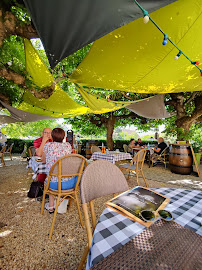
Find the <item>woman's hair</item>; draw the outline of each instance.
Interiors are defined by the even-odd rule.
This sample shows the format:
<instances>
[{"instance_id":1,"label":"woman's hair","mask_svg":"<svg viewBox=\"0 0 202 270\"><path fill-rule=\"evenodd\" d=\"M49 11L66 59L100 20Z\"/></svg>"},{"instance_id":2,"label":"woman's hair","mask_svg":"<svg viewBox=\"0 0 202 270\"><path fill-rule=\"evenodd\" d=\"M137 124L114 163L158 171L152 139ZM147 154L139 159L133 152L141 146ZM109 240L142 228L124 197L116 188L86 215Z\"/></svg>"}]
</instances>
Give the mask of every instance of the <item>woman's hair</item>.
<instances>
[{"instance_id":1,"label":"woman's hair","mask_svg":"<svg viewBox=\"0 0 202 270\"><path fill-rule=\"evenodd\" d=\"M131 138L130 141L130 143L135 139L133 138Z\"/></svg>"},{"instance_id":2,"label":"woman's hair","mask_svg":"<svg viewBox=\"0 0 202 270\"><path fill-rule=\"evenodd\" d=\"M56 142L62 142L65 136L65 131L63 129L59 128L54 128L51 133L53 141Z\"/></svg>"}]
</instances>

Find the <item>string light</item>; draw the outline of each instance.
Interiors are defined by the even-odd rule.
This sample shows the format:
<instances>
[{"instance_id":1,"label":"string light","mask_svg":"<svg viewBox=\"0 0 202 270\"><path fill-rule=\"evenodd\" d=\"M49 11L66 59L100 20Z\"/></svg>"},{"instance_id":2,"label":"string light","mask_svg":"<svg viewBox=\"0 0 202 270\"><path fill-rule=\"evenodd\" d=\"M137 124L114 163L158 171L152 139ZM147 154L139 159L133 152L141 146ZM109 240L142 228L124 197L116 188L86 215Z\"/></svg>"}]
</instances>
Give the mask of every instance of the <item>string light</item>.
<instances>
[{"instance_id":1,"label":"string light","mask_svg":"<svg viewBox=\"0 0 202 270\"><path fill-rule=\"evenodd\" d=\"M180 50L179 52L174 58L175 60L179 60L178 59L182 53Z\"/></svg>"},{"instance_id":2,"label":"string light","mask_svg":"<svg viewBox=\"0 0 202 270\"><path fill-rule=\"evenodd\" d=\"M198 66L200 63L200 61L191 61L188 56L183 53L177 46L168 36L168 35L164 33L164 32L154 21L150 16L148 12L144 9L143 8L136 0L133 0L138 7L140 8L143 13L144 18L143 19L144 23L146 23L150 20L159 30L164 36L164 39L162 43L164 45L166 45L168 40L177 50L178 48L179 53L174 57L175 60L179 60L178 59L181 54L190 61L190 63L194 65L200 72L200 73L202 77L202 71Z\"/></svg>"},{"instance_id":3,"label":"string light","mask_svg":"<svg viewBox=\"0 0 202 270\"><path fill-rule=\"evenodd\" d=\"M200 61L192 61L190 62L194 65L199 65L200 63Z\"/></svg>"},{"instance_id":4,"label":"string light","mask_svg":"<svg viewBox=\"0 0 202 270\"><path fill-rule=\"evenodd\" d=\"M149 22L149 18L148 13L145 9L143 13L144 15L143 21L145 24Z\"/></svg>"},{"instance_id":5,"label":"string light","mask_svg":"<svg viewBox=\"0 0 202 270\"><path fill-rule=\"evenodd\" d=\"M162 43L164 45L168 44L167 43L168 35L166 34L164 34L164 39Z\"/></svg>"}]
</instances>

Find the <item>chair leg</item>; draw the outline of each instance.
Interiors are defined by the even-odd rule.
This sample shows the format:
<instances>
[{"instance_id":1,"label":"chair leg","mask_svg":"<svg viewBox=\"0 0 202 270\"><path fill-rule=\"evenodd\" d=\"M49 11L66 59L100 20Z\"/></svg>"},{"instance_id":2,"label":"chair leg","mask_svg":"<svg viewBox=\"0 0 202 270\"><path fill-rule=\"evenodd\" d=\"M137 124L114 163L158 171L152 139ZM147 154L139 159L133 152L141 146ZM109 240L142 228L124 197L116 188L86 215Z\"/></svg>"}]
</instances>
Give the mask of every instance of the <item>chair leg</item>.
<instances>
[{"instance_id":1,"label":"chair leg","mask_svg":"<svg viewBox=\"0 0 202 270\"><path fill-rule=\"evenodd\" d=\"M136 173L137 186L138 185L139 187L139 182L138 173Z\"/></svg>"},{"instance_id":2,"label":"chair leg","mask_svg":"<svg viewBox=\"0 0 202 270\"><path fill-rule=\"evenodd\" d=\"M56 203L56 205L54 213L52 222L50 231L49 235L49 239L53 238L52 237L54 226L56 218L57 212L58 207L60 203L60 196L58 196Z\"/></svg>"},{"instance_id":3,"label":"chair leg","mask_svg":"<svg viewBox=\"0 0 202 270\"><path fill-rule=\"evenodd\" d=\"M80 222L82 227L84 227L84 226L81 214L79 202L77 193L75 192L76 203L77 205L78 211Z\"/></svg>"},{"instance_id":4,"label":"chair leg","mask_svg":"<svg viewBox=\"0 0 202 270\"><path fill-rule=\"evenodd\" d=\"M148 187L145 177L142 170L141 169L141 173L146 186L147 187Z\"/></svg>"},{"instance_id":5,"label":"chair leg","mask_svg":"<svg viewBox=\"0 0 202 270\"><path fill-rule=\"evenodd\" d=\"M128 176L128 181L130 177L130 171L129 169Z\"/></svg>"},{"instance_id":6,"label":"chair leg","mask_svg":"<svg viewBox=\"0 0 202 270\"><path fill-rule=\"evenodd\" d=\"M45 201L45 195L46 195L44 191L43 194L43 195L41 209L41 213L42 215L44 211Z\"/></svg>"},{"instance_id":7,"label":"chair leg","mask_svg":"<svg viewBox=\"0 0 202 270\"><path fill-rule=\"evenodd\" d=\"M10 158L12 161L12 157L10 152Z\"/></svg>"},{"instance_id":8,"label":"chair leg","mask_svg":"<svg viewBox=\"0 0 202 270\"><path fill-rule=\"evenodd\" d=\"M1 162L4 168L5 164L3 157L3 154L1 157Z\"/></svg>"},{"instance_id":9,"label":"chair leg","mask_svg":"<svg viewBox=\"0 0 202 270\"><path fill-rule=\"evenodd\" d=\"M77 269L78 270L82 270L83 266L88 254L89 250L89 246L87 243L87 245L82 256L81 260Z\"/></svg>"},{"instance_id":10,"label":"chair leg","mask_svg":"<svg viewBox=\"0 0 202 270\"><path fill-rule=\"evenodd\" d=\"M31 168L28 168L28 170L26 176L28 176L28 175L31 170Z\"/></svg>"}]
</instances>

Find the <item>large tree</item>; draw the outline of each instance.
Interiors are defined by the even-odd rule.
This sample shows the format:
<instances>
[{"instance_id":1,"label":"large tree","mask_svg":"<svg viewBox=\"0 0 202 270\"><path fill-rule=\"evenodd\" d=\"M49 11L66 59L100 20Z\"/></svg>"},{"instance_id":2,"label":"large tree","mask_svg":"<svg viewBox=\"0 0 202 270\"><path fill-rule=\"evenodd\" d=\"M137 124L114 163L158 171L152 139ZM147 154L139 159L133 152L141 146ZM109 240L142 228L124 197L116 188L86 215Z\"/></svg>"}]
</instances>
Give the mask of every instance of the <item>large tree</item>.
<instances>
[{"instance_id":1,"label":"large tree","mask_svg":"<svg viewBox=\"0 0 202 270\"><path fill-rule=\"evenodd\" d=\"M7 0L0 1L0 59L0 99L9 104L13 105L19 102L21 99L24 89L31 91L36 97L43 98L48 98L54 90L54 83L45 89L35 88L29 81L25 67L23 49L23 43L22 38L26 38L30 39L39 37L31 21L31 19L26 9L22 0L15 0L11 1ZM187 133L193 124L201 121L202 109L202 97L201 92L183 92L167 95L165 98L166 104L170 105L170 110L176 112L175 124L179 131L178 135L182 134L181 129L186 131ZM80 118L81 121L87 121L101 128L101 126L107 130L107 135L108 147L111 148L113 144L112 139L113 129L119 124L124 124L128 121L143 124L143 128L146 126L148 121L128 111L122 110L119 111L101 115L86 115ZM83 48L74 54L65 59L55 67L55 68L52 72L57 83L63 78L63 73L70 75L71 73L83 59L88 51L90 46L90 45ZM61 85L66 92L72 89L72 85L67 82L61 82ZM122 93L123 97L135 99L145 97L145 95L133 95L135 94L127 95ZM47 59L43 50L39 50L40 55L43 59L48 67L50 68ZM120 97L113 97L112 91L110 92L110 99L115 100L120 100ZM74 118L75 123L79 118Z\"/></svg>"}]
</instances>

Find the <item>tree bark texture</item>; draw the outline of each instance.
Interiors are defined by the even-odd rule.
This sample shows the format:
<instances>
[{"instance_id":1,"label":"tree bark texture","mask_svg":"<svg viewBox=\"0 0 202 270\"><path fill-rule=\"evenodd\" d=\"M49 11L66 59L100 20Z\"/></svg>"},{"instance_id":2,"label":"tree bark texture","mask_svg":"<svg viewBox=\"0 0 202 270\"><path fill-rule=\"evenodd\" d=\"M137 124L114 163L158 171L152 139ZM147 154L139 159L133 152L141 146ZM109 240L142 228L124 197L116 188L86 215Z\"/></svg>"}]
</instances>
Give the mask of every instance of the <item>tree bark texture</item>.
<instances>
[{"instance_id":1,"label":"tree bark texture","mask_svg":"<svg viewBox=\"0 0 202 270\"><path fill-rule=\"evenodd\" d=\"M38 38L38 35L35 29L32 25L25 25L27 24L22 25L18 20L11 12L7 11L6 12L1 9L0 10L0 46L2 46L4 39L10 36L11 35L16 35L29 39L34 38Z\"/></svg>"},{"instance_id":2,"label":"tree bark texture","mask_svg":"<svg viewBox=\"0 0 202 270\"><path fill-rule=\"evenodd\" d=\"M116 120L113 114L114 113L111 113L105 125L107 130L107 147L111 152L113 149L113 134L115 122Z\"/></svg>"}]
</instances>

